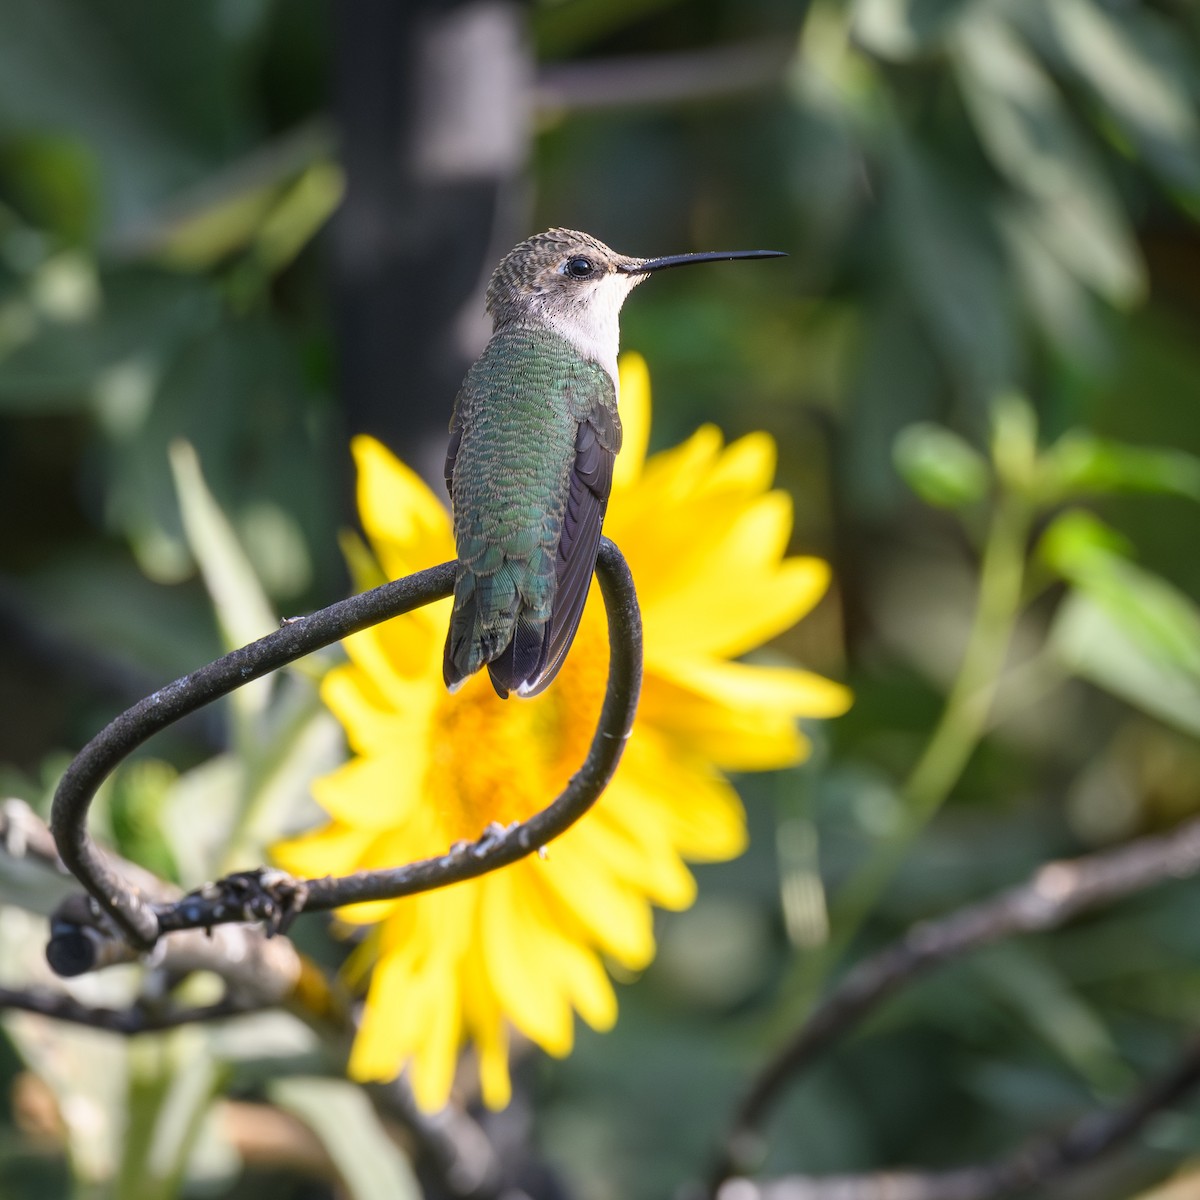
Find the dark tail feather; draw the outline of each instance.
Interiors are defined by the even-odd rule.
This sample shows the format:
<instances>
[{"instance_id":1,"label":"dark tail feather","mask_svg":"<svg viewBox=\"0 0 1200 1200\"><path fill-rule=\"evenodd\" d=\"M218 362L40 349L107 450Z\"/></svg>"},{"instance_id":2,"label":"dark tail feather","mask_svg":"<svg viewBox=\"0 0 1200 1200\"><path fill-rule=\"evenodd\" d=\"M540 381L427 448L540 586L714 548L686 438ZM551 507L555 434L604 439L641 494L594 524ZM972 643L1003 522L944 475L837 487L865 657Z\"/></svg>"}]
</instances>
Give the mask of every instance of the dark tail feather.
<instances>
[{"instance_id":1,"label":"dark tail feather","mask_svg":"<svg viewBox=\"0 0 1200 1200\"><path fill-rule=\"evenodd\" d=\"M455 692L472 673L478 669L478 664L471 665L476 635L478 604L474 589L461 602L457 593L462 583L461 579L456 586L455 606L451 618L444 650L443 665L443 679L450 692Z\"/></svg>"},{"instance_id":2,"label":"dark tail feather","mask_svg":"<svg viewBox=\"0 0 1200 1200\"><path fill-rule=\"evenodd\" d=\"M485 635L479 627L479 598L473 579L465 575L456 584L456 595L443 655L443 678L448 689L453 692L482 667L487 665L493 686L500 697L505 699L511 690L530 695L529 685L536 681L539 689L550 680L540 680L550 649L550 625L533 623L522 617L517 619L513 635L497 654L496 629Z\"/></svg>"},{"instance_id":3,"label":"dark tail feather","mask_svg":"<svg viewBox=\"0 0 1200 1200\"><path fill-rule=\"evenodd\" d=\"M500 655L488 664L489 675L497 694L505 699L510 691L520 691L523 695L528 694L528 685L538 677L544 668L549 646L549 626L545 623L538 625L519 617L513 636Z\"/></svg>"}]
</instances>

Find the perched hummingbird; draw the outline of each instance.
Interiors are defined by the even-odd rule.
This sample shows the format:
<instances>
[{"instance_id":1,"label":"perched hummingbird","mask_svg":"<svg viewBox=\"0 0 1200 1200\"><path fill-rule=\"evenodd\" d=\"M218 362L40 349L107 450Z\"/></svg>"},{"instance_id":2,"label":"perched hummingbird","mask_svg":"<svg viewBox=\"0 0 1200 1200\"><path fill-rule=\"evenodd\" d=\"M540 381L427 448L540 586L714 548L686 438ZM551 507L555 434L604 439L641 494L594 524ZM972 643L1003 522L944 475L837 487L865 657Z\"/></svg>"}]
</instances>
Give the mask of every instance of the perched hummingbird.
<instances>
[{"instance_id":1,"label":"perched hummingbird","mask_svg":"<svg viewBox=\"0 0 1200 1200\"><path fill-rule=\"evenodd\" d=\"M537 695L553 680L577 631L592 578L616 455L623 439L617 405L618 314L628 293L654 271L693 263L782 256L778 251L712 252L643 259L620 255L587 233L555 228L522 241L498 264L486 293L486 309L493 319L493 335L481 356L470 368L454 404L444 476L452 501L458 560L453 609L444 655L444 679L451 692L485 665L499 697Z\"/></svg>"}]
</instances>

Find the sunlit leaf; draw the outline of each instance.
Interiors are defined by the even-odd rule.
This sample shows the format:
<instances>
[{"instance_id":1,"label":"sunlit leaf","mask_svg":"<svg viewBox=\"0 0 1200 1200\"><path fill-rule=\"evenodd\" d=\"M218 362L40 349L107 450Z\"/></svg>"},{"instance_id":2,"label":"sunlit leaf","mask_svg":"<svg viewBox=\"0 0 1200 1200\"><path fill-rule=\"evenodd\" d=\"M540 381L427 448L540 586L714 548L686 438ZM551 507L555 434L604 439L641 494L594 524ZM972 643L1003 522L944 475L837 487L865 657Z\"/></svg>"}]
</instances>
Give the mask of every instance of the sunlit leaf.
<instances>
[{"instance_id":1,"label":"sunlit leaf","mask_svg":"<svg viewBox=\"0 0 1200 1200\"><path fill-rule=\"evenodd\" d=\"M983 456L958 435L943 426L922 422L903 429L894 444L894 460L901 475L919 496L931 505L948 508L959 508L978 501L985 493L990 480L988 465Z\"/></svg>"},{"instance_id":2,"label":"sunlit leaf","mask_svg":"<svg viewBox=\"0 0 1200 1200\"><path fill-rule=\"evenodd\" d=\"M919 0L855 0L852 6L852 28L856 40L871 52L888 59L903 60L933 49L961 11L968 7L968 0L935 0L932 4Z\"/></svg>"},{"instance_id":3,"label":"sunlit leaf","mask_svg":"<svg viewBox=\"0 0 1200 1200\"><path fill-rule=\"evenodd\" d=\"M233 755L223 754L211 758L181 775L164 797L160 824L178 868L180 880L185 887L195 887L218 874L228 843L237 824L246 790L247 766ZM196 819L202 812L204 821Z\"/></svg>"},{"instance_id":4,"label":"sunlit leaf","mask_svg":"<svg viewBox=\"0 0 1200 1200\"><path fill-rule=\"evenodd\" d=\"M144 233L136 248L142 253L149 253L171 267L197 271L210 267L232 252L250 243L276 200L276 187L269 185L224 198L210 207L180 217L167 226L153 230L155 238L152 243Z\"/></svg>"},{"instance_id":5,"label":"sunlit leaf","mask_svg":"<svg viewBox=\"0 0 1200 1200\"><path fill-rule=\"evenodd\" d=\"M269 272L276 272L288 265L326 222L340 202L344 192L343 170L336 164L328 161L318 161L309 167L285 192L267 215L256 233L256 257Z\"/></svg>"},{"instance_id":6,"label":"sunlit leaf","mask_svg":"<svg viewBox=\"0 0 1200 1200\"><path fill-rule=\"evenodd\" d=\"M1039 546L1040 557L1074 587L1059 609L1048 642L1068 669L1170 723L1193 732L1200 730L1200 610L1189 597L1161 578L1135 565L1125 556L1117 534L1095 518L1079 511L1062 515L1044 535Z\"/></svg>"},{"instance_id":7,"label":"sunlit leaf","mask_svg":"<svg viewBox=\"0 0 1200 1200\"><path fill-rule=\"evenodd\" d=\"M1125 620L1092 594L1079 590L1068 596L1058 611L1051 634L1050 647L1068 670L1174 727L1200 737L1200 677L1180 665L1169 653L1162 653L1155 636L1141 636L1146 631L1142 623Z\"/></svg>"},{"instance_id":8,"label":"sunlit leaf","mask_svg":"<svg viewBox=\"0 0 1200 1200\"><path fill-rule=\"evenodd\" d=\"M151 757L126 764L115 774L109 800L109 819L118 849L122 854L166 879L178 880L178 871L170 847L163 831L161 818L163 797L177 778L177 771L166 762Z\"/></svg>"},{"instance_id":9,"label":"sunlit leaf","mask_svg":"<svg viewBox=\"0 0 1200 1200\"><path fill-rule=\"evenodd\" d=\"M153 259L185 271L207 270L237 251L253 250L260 265L270 273L285 267L321 227L339 202L343 189L341 168L330 159L332 135L324 122L309 122L215 173L202 184L173 199L123 237L117 248L128 256Z\"/></svg>"},{"instance_id":10,"label":"sunlit leaf","mask_svg":"<svg viewBox=\"0 0 1200 1200\"><path fill-rule=\"evenodd\" d=\"M1075 495L1093 493L1138 492L1182 496L1200 500L1200 458L1180 450L1137 446L1098 437L1086 431L1076 430L1065 435L1043 455L1044 482L1050 496L1068 498Z\"/></svg>"},{"instance_id":11,"label":"sunlit leaf","mask_svg":"<svg viewBox=\"0 0 1200 1200\"><path fill-rule=\"evenodd\" d=\"M384 1130L372 1105L359 1087L340 1080L312 1076L275 1080L268 1090L275 1103L292 1112L309 1126L327 1150L353 1200L420 1200L422 1193L407 1158Z\"/></svg>"},{"instance_id":12,"label":"sunlit leaf","mask_svg":"<svg viewBox=\"0 0 1200 1200\"><path fill-rule=\"evenodd\" d=\"M1132 550L1127 538L1085 509L1070 509L1056 517L1046 528L1037 544L1038 557L1062 578L1078 582L1090 572L1103 571L1109 568L1111 560L1129 555Z\"/></svg>"},{"instance_id":13,"label":"sunlit leaf","mask_svg":"<svg viewBox=\"0 0 1200 1200\"><path fill-rule=\"evenodd\" d=\"M278 619L258 580L254 567L240 543L232 526L208 489L194 448L187 442L177 441L170 447L170 458L188 543L196 559L213 602L228 648L233 649L268 633L278 627Z\"/></svg>"}]
</instances>

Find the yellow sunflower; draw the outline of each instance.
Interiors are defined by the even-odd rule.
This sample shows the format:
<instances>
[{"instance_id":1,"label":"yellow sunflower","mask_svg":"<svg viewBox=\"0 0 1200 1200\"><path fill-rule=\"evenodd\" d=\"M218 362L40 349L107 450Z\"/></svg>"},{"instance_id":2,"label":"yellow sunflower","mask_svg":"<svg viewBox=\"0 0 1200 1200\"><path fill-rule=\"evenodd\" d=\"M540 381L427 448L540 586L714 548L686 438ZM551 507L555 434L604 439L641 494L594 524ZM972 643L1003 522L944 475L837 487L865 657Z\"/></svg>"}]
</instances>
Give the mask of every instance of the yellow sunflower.
<instances>
[{"instance_id":1,"label":"yellow sunflower","mask_svg":"<svg viewBox=\"0 0 1200 1200\"><path fill-rule=\"evenodd\" d=\"M778 768L798 762L808 751L795 719L839 715L850 703L846 688L801 669L744 665L729 661L785 630L811 609L828 585L828 566L816 558L784 558L792 523L790 498L771 488L776 450L768 434L752 434L726 447L717 428L706 425L680 446L646 459L650 405L648 372L641 357L626 354L621 361L621 411L624 434L605 529L628 559L642 607L645 643L643 691L634 730L616 776L593 810L539 856L436 892L341 910L346 921L374 925L356 956L357 970L372 968L362 1023L350 1058L356 1079L389 1079L407 1066L418 1104L430 1111L446 1103L463 1043L474 1044L485 1103L500 1108L509 1100L508 1023L553 1055L570 1052L575 1011L597 1030L612 1027L617 1003L603 961L637 972L653 958L652 904L678 910L692 903L696 886L684 862L735 857L745 845L744 810L723 772ZM444 852L456 841L478 838L490 823L523 820L546 806L582 762L597 721L608 668L603 603L594 587L576 641L556 682L536 699L499 701L483 672L450 696L441 679L449 599L347 638L348 663L328 673L322 697L344 726L353 758L313 787L330 824L276 848L276 859L292 873L313 876L387 867ZM450 513L417 476L370 437L354 441L360 517L382 572L394 578L454 557Z\"/></svg>"}]
</instances>

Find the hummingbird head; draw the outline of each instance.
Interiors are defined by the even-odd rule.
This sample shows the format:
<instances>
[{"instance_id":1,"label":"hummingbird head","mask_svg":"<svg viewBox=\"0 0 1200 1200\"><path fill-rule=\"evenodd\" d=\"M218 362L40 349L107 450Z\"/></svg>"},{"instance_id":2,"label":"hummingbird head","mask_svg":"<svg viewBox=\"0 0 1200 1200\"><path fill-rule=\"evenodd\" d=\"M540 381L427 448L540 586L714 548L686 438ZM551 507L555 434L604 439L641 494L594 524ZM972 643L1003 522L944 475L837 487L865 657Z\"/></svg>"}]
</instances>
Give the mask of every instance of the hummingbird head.
<instances>
[{"instance_id":1,"label":"hummingbird head","mask_svg":"<svg viewBox=\"0 0 1200 1200\"><path fill-rule=\"evenodd\" d=\"M598 306L618 312L626 296L644 276L617 271L620 264L638 262L621 255L587 233L564 229L553 229L522 241L505 256L494 272L487 291L486 306L496 325L523 318L580 320L585 309Z\"/></svg>"},{"instance_id":2,"label":"hummingbird head","mask_svg":"<svg viewBox=\"0 0 1200 1200\"><path fill-rule=\"evenodd\" d=\"M618 316L627 295L652 272L674 266L727 259L782 256L780 251L713 252L644 259L621 255L587 233L565 229L553 229L526 239L511 250L497 266L487 290L486 309L493 319L494 330L511 323L544 324L574 344L583 355L603 365L615 379L619 335Z\"/></svg>"}]
</instances>

